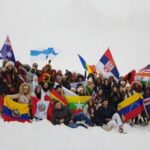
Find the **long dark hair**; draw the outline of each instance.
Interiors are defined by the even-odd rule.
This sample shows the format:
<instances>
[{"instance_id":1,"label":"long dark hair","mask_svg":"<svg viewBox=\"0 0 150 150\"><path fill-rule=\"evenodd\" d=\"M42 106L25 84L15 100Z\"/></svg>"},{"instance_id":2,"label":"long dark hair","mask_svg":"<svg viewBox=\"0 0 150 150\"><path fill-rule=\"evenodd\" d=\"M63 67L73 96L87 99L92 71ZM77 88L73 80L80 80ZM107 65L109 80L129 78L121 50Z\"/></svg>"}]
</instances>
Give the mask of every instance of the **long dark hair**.
<instances>
[{"instance_id":1,"label":"long dark hair","mask_svg":"<svg viewBox=\"0 0 150 150\"><path fill-rule=\"evenodd\" d=\"M41 99L41 95L42 95L40 90L39 94L37 91L38 88L42 89L40 88L42 87L38 86L34 89L36 90L34 91L37 98L40 99Z\"/></svg>"}]
</instances>

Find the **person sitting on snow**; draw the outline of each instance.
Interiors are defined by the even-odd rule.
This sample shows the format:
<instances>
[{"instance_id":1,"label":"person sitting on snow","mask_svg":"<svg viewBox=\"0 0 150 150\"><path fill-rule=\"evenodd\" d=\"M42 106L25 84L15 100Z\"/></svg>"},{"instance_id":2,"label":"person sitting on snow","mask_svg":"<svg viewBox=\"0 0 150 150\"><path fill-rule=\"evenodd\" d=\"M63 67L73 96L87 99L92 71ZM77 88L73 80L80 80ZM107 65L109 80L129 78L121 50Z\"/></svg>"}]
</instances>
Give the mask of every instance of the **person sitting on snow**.
<instances>
[{"instance_id":1,"label":"person sitting on snow","mask_svg":"<svg viewBox=\"0 0 150 150\"><path fill-rule=\"evenodd\" d=\"M113 107L109 106L109 102L108 99L104 99L102 103L102 106L99 108L98 113L98 118L101 124L101 126L102 124L104 128L106 128L106 130L110 131L113 128L117 128L115 127L119 128L119 132L122 133L124 132L123 127L123 123L120 116L115 110ZM106 127L104 126L106 125Z\"/></svg>"},{"instance_id":2,"label":"person sitting on snow","mask_svg":"<svg viewBox=\"0 0 150 150\"><path fill-rule=\"evenodd\" d=\"M52 123L55 125L60 124L64 124L72 128L77 128L79 126L83 126L87 128L84 124L80 123L76 123L79 121L84 121L87 125L92 126L94 125L91 121L84 113L80 113L75 115L73 115L68 107L63 105L58 101L56 101L54 105L52 120Z\"/></svg>"}]
</instances>

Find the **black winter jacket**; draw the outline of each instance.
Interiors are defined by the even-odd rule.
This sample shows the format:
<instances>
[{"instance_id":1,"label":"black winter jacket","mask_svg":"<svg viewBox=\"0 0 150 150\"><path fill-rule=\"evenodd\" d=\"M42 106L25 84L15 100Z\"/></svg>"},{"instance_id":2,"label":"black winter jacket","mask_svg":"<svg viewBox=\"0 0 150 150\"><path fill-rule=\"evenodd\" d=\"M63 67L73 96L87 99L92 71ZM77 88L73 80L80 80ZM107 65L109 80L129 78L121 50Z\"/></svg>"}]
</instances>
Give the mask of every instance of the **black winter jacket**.
<instances>
[{"instance_id":1,"label":"black winter jacket","mask_svg":"<svg viewBox=\"0 0 150 150\"><path fill-rule=\"evenodd\" d=\"M108 119L111 119L114 113L116 113L115 109L112 107L108 106L108 108L104 108L103 106L101 107L100 107L97 114L100 122L102 124L107 124L108 122L107 118Z\"/></svg>"},{"instance_id":2,"label":"black winter jacket","mask_svg":"<svg viewBox=\"0 0 150 150\"><path fill-rule=\"evenodd\" d=\"M54 109L53 113L52 122L54 125L59 124L60 124L60 120L63 119L64 119L64 124L68 125L69 123L73 118L73 116L71 112L67 106L61 106L63 107L59 110L60 109Z\"/></svg>"}]
</instances>

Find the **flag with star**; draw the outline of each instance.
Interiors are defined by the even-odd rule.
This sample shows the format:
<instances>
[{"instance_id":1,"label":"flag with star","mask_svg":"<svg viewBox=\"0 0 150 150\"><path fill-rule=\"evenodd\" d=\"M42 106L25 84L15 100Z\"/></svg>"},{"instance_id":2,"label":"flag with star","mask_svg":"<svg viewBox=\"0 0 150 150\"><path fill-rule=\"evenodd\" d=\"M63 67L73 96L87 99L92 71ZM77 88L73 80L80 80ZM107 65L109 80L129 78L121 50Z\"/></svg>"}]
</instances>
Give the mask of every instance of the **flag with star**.
<instances>
[{"instance_id":1,"label":"flag with star","mask_svg":"<svg viewBox=\"0 0 150 150\"><path fill-rule=\"evenodd\" d=\"M84 111L86 107L85 106L87 103L91 98L91 96L65 96L66 99L68 103L70 110L75 114L77 114Z\"/></svg>"},{"instance_id":2,"label":"flag with star","mask_svg":"<svg viewBox=\"0 0 150 150\"><path fill-rule=\"evenodd\" d=\"M4 44L0 52L0 58L3 59L4 59L4 58L9 60L10 61L15 62L15 58L11 44L9 37L7 36Z\"/></svg>"}]
</instances>

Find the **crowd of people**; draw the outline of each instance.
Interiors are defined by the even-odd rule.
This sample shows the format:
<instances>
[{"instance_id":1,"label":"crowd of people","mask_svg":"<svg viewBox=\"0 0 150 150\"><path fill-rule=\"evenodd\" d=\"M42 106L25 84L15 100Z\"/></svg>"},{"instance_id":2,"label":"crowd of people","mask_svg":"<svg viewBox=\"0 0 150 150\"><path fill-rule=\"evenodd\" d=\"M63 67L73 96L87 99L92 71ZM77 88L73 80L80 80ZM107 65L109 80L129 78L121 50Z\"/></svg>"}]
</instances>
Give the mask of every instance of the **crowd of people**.
<instances>
[{"instance_id":1,"label":"crowd of people","mask_svg":"<svg viewBox=\"0 0 150 150\"><path fill-rule=\"evenodd\" d=\"M82 126L86 127L91 126L102 126L107 125L107 130L111 130L114 126L118 128L119 132L123 132L123 124L125 120L123 116L118 113L117 108L118 104L135 93L142 93L143 98L150 97L150 83L147 83L147 85L143 85L139 82L135 82L131 85L128 80L126 80L121 76L118 83L113 76L106 78L100 73L96 73L87 74L85 71L84 75L79 73L68 71L68 70L63 74L61 70L57 70L53 69L50 62L41 69L40 70L37 63L33 63L32 66L25 64L20 63L22 62L17 61L14 63L8 60L4 59L0 68L0 97L8 96L18 103L29 104L30 109L32 110L32 97L36 97L39 102L45 102L45 105L49 105L52 107L47 107L50 111L44 115L40 115L40 113L34 113L30 112L31 119L39 120L46 119L50 120L54 125L60 124L64 124L70 127L75 128ZM66 95L64 88L68 89L71 92L80 96L91 96L91 98L87 101L86 105L88 106L86 112L81 112L77 114L73 114L70 109L68 105L63 105L60 101L54 100L50 97L51 90L54 89L63 97L67 96ZM149 118L145 115L145 111L142 114L134 119L130 120L130 124L134 124L146 122ZM1 106L0 111L1 115L3 112ZM72 86L73 83L77 83L76 86Z\"/></svg>"}]
</instances>

